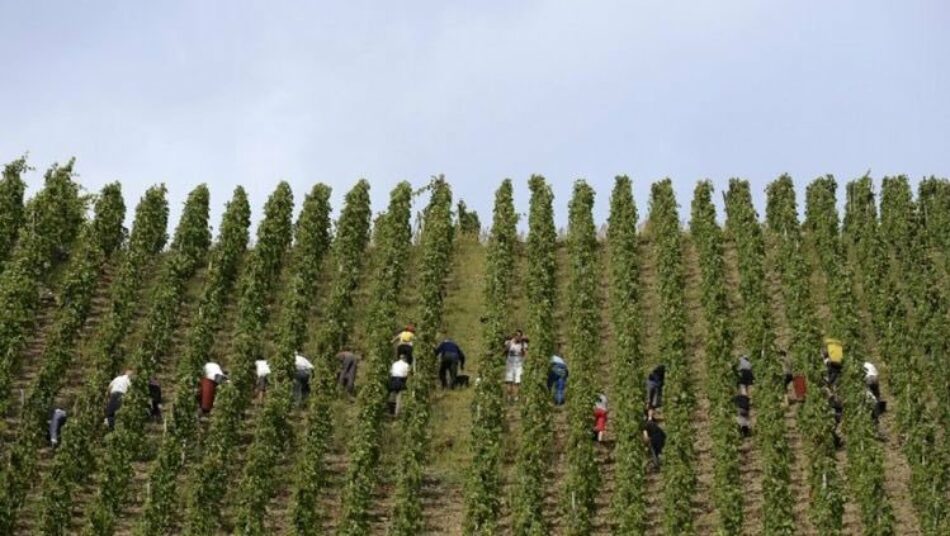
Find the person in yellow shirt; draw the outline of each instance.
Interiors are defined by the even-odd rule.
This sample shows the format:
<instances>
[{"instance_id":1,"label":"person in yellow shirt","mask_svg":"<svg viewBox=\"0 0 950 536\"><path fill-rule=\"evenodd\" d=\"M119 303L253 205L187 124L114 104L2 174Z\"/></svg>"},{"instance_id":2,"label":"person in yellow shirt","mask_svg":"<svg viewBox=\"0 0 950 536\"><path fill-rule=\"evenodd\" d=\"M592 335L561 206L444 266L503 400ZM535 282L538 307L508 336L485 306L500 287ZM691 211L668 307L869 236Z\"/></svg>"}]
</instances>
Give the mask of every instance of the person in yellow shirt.
<instances>
[{"instance_id":1,"label":"person in yellow shirt","mask_svg":"<svg viewBox=\"0 0 950 536\"><path fill-rule=\"evenodd\" d=\"M392 342L397 344L397 357L405 354L407 363L412 364L413 356L413 345L415 337L415 329L412 324L408 324L405 328L392 339Z\"/></svg>"}]
</instances>

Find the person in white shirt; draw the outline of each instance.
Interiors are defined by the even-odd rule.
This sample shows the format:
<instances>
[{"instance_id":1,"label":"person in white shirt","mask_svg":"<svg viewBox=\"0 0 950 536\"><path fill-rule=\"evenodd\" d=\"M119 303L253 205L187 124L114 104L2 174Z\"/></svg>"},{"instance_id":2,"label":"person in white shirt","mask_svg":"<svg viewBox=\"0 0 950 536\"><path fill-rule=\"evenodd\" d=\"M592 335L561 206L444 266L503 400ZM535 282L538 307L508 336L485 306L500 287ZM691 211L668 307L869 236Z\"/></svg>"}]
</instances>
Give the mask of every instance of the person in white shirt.
<instances>
[{"instance_id":1,"label":"person in white shirt","mask_svg":"<svg viewBox=\"0 0 950 536\"><path fill-rule=\"evenodd\" d=\"M214 382L219 385L227 380L227 376L219 364L213 362L209 362L205 364L203 369L204 377Z\"/></svg>"},{"instance_id":2,"label":"person in white shirt","mask_svg":"<svg viewBox=\"0 0 950 536\"><path fill-rule=\"evenodd\" d=\"M506 361L505 381L506 387L506 394L509 401L517 401L523 373L523 366L528 346L528 340L524 335L523 331L518 329L512 337L505 341Z\"/></svg>"},{"instance_id":3,"label":"person in white shirt","mask_svg":"<svg viewBox=\"0 0 950 536\"><path fill-rule=\"evenodd\" d=\"M401 393L405 390L408 377L410 373L411 367L405 355L400 355L399 359L392 364L390 372L389 388L390 398L389 405L390 413L395 416L399 414L401 407Z\"/></svg>"},{"instance_id":4,"label":"person in white shirt","mask_svg":"<svg viewBox=\"0 0 950 536\"><path fill-rule=\"evenodd\" d=\"M305 357L299 353L295 353L295 358L294 397L296 404L300 404L310 391L310 381L314 368L313 364Z\"/></svg>"},{"instance_id":5,"label":"person in white shirt","mask_svg":"<svg viewBox=\"0 0 950 536\"><path fill-rule=\"evenodd\" d=\"M201 384L199 390L199 403L202 414L208 414L213 407L217 387L228 380L227 376L219 364L212 362L207 362L203 367Z\"/></svg>"},{"instance_id":6,"label":"person in white shirt","mask_svg":"<svg viewBox=\"0 0 950 536\"><path fill-rule=\"evenodd\" d=\"M256 388L258 396L258 400L262 399L267 389L268 383L268 377L271 373L271 369L268 362L262 359L260 360L255 360Z\"/></svg>"},{"instance_id":7,"label":"person in white shirt","mask_svg":"<svg viewBox=\"0 0 950 536\"><path fill-rule=\"evenodd\" d=\"M122 404L122 399L131 386L132 379L135 373L130 369L126 369L123 374L116 377L110 382L107 392L108 396L108 402L105 413L106 418L105 421L110 430L114 429L115 421L115 416Z\"/></svg>"},{"instance_id":8,"label":"person in white shirt","mask_svg":"<svg viewBox=\"0 0 950 536\"><path fill-rule=\"evenodd\" d=\"M880 393L878 371L876 367L871 362L864 362L863 366L865 373L865 380L868 388L878 401L880 398Z\"/></svg>"}]
</instances>

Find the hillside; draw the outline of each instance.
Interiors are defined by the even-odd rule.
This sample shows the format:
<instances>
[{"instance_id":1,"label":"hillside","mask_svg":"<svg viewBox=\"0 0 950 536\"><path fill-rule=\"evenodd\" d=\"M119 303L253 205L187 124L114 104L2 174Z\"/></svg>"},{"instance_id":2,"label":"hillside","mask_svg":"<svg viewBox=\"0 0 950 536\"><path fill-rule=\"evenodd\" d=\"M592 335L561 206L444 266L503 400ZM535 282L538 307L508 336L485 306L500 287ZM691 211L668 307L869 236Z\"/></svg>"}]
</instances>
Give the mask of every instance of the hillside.
<instances>
[{"instance_id":1,"label":"hillside","mask_svg":"<svg viewBox=\"0 0 950 536\"><path fill-rule=\"evenodd\" d=\"M819 178L798 206L788 178L769 186L767 215L755 214L746 182L733 181L727 188L726 212L716 215L699 187L696 200L674 199L668 180L632 194L651 200L651 213L639 216L611 206L636 234L595 236L578 201L566 237L547 236L544 189L534 190L528 237L517 237L500 194L493 230L482 236L455 225L449 184L435 180L423 224L410 241L409 190L394 190L387 218L372 220L366 194L355 187L331 237L326 199L312 191L299 224L292 227L288 199L278 188L257 231L235 215L235 236L208 236L207 201L190 199L182 222L164 251L137 258L135 236L98 267L88 310L66 350L72 354L50 401L71 414L58 450L26 431L27 400L61 318L67 275L50 274L13 368L0 450L4 475L17 474L19 444L29 447L30 479L4 483L1 518L18 533L142 533L155 526L168 533L270 533L407 534L418 529L431 534L515 533L526 525L524 479L536 473L541 483L539 526L555 534L673 533L948 534L950 455L947 450L950 307L947 226L950 216L950 183L926 180L916 196L905 178L885 179L877 200L866 179L848 185L845 215L835 211L835 184ZM544 390L525 384L516 401L478 383L497 380L505 363L497 336L522 328L531 340L525 378L546 378L546 352L560 346L571 369L566 406L554 407ZM163 420L132 415L147 402L143 394L129 394L111 433L101 423L107 384L94 384L128 366L145 371L164 387ZM650 471L639 438L646 375L661 362L668 367L661 424L669 434L661 471ZM416 366L401 419L386 415L384 383L393 355L389 340L406 322L417 325ZM834 392L844 405L840 449L828 448L834 419L821 388L821 338L840 338L846 350L844 369ZM215 359L233 376L208 416L182 411L197 383L196 364ZM444 391L436 385L432 346L448 335L464 349L469 388ZM743 353L753 361L752 437L741 438L733 427L734 364ZM304 405L291 404L288 348L295 346L316 363L313 393ZM611 411L605 443L578 442L594 422L578 393L606 393ZM356 396L350 397L334 386L335 353L346 344L361 355ZM888 410L875 425L865 405L863 360L876 364ZM779 351L789 352L794 371L808 380L808 401L785 405ZM250 378L254 356L268 358L275 371L266 399L255 398ZM479 492L494 497L477 526L466 524ZM166 496L155 492L166 454L176 463ZM633 475L639 492L621 494L622 475ZM498 429L482 435L472 428L499 418ZM59 269L78 265L77 245ZM90 462L68 472L67 455ZM247 235L257 232L258 248L246 249ZM144 524L150 511L166 513L151 525ZM249 489L264 490L260 501L249 499ZM541 325L553 326L552 334L533 333ZM548 437L530 437L536 429L551 430ZM474 469L496 476L476 481ZM0 272L0 285L18 283ZM195 514L199 502L211 517Z\"/></svg>"}]
</instances>

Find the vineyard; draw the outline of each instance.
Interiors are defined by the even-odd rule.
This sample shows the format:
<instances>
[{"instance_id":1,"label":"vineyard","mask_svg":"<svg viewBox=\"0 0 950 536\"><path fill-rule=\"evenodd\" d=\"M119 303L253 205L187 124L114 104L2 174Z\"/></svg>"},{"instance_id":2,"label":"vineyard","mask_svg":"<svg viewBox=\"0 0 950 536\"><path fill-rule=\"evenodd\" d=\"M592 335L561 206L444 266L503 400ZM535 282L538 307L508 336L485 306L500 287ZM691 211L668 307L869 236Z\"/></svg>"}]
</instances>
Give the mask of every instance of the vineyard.
<instances>
[{"instance_id":1,"label":"vineyard","mask_svg":"<svg viewBox=\"0 0 950 536\"><path fill-rule=\"evenodd\" d=\"M280 182L257 216L240 186L225 199L202 184L191 191L172 230L165 185L154 185L130 208L118 182L91 193L78 184L72 163L51 166L34 196L26 198L25 160L4 166L0 195L0 534L391 534L679 534L950 534L950 181L930 177L914 185L906 176L839 182L827 175L797 188L788 175L769 183L761 216L748 181L698 182L691 199L677 199L670 179L648 184L617 177L609 193L577 180L569 199L557 199L543 176L529 178L530 199L516 199L510 179L499 184L490 221L481 222L442 178L374 193L366 180L341 193L321 184L301 193ZM395 416L390 411L390 367L397 356L393 337L408 323L415 326L413 370ZM644 437L647 374L665 364L665 382L657 419L667 437L658 465ZM434 349L448 336L464 350L466 386L444 390ZM530 339L519 391L507 392L505 340L518 328ZM746 355L755 373L747 435L737 426L737 362ZM198 396L205 362L219 362L228 374L209 412L200 411ZM135 372L111 431L103 421L110 381L128 368ZM548 384L551 355L563 355L569 367L565 404L555 406ZM840 341L845 355L836 384L827 390L822 348L828 338ZM359 356L354 393L339 386L340 352L348 348ZM314 366L309 396L297 397L294 352L308 356ZM862 364L876 365L885 413L872 412ZM592 440L594 402L602 392L608 401L608 426L602 443ZM55 449L47 434L52 409L63 408L68 416ZM259 393L254 361L269 362L268 391ZM789 373L804 379L805 397L790 401ZM162 415L150 414L150 386L162 388ZM389 195L386 211L373 215L370 196ZM568 221L562 230L555 223L555 207L567 207ZM209 221L211 208L224 205L221 222ZM596 205L607 207L607 222L595 222ZM648 202L648 214L638 214L637 196Z\"/></svg>"}]
</instances>

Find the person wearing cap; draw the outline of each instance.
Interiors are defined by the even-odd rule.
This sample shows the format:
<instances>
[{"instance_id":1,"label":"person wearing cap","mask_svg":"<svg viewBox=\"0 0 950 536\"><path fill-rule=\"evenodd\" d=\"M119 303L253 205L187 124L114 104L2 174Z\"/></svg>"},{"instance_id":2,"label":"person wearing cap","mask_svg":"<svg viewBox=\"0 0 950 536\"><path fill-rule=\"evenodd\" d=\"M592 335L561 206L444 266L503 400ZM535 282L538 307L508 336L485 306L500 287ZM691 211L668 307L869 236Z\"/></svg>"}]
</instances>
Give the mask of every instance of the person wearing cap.
<instances>
[{"instance_id":1,"label":"person wearing cap","mask_svg":"<svg viewBox=\"0 0 950 536\"><path fill-rule=\"evenodd\" d=\"M294 399L295 403L299 405L310 392L310 382L314 367L312 363L305 357L299 353L295 353Z\"/></svg>"},{"instance_id":2,"label":"person wearing cap","mask_svg":"<svg viewBox=\"0 0 950 536\"><path fill-rule=\"evenodd\" d=\"M116 377L110 382L107 390L108 398L108 402L105 413L105 420L106 424L110 430L114 429L115 423L115 417L122 404L124 396L128 391L131 385L134 374L131 369L126 369L123 374Z\"/></svg>"}]
</instances>

